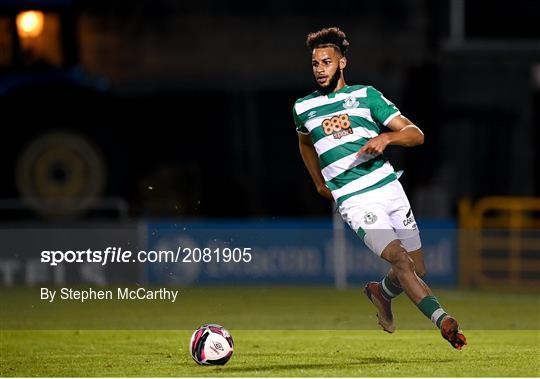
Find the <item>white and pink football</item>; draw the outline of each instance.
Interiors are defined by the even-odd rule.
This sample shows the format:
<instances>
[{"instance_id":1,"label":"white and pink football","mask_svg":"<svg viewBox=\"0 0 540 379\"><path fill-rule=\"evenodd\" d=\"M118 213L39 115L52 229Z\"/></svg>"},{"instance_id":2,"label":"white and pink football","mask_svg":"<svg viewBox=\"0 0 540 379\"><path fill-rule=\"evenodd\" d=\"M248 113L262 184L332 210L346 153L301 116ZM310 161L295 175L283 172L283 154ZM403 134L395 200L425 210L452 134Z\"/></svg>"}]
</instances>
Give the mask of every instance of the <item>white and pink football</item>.
<instances>
[{"instance_id":1,"label":"white and pink football","mask_svg":"<svg viewBox=\"0 0 540 379\"><path fill-rule=\"evenodd\" d=\"M229 332L221 326L216 324L206 324L195 330L190 340L189 349L191 355L195 362L201 365L223 365L229 361L233 353L233 339Z\"/></svg>"}]
</instances>

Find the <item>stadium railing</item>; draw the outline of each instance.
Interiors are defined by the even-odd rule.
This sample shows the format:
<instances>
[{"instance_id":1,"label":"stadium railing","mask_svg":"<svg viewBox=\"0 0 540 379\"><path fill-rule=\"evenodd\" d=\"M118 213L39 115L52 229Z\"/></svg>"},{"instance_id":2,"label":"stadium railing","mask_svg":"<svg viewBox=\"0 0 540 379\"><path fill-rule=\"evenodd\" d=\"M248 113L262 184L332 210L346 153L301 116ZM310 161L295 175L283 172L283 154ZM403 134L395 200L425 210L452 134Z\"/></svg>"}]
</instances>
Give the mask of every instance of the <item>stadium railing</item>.
<instances>
[{"instance_id":1,"label":"stadium railing","mask_svg":"<svg viewBox=\"0 0 540 379\"><path fill-rule=\"evenodd\" d=\"M459 206L460 241L459 258L459 284L464 287L495 288L507 287L538 290L540 283L540 198L528 197L485 197L472 204L469 199L461 199Z\"/></svg>"}]
</instances>

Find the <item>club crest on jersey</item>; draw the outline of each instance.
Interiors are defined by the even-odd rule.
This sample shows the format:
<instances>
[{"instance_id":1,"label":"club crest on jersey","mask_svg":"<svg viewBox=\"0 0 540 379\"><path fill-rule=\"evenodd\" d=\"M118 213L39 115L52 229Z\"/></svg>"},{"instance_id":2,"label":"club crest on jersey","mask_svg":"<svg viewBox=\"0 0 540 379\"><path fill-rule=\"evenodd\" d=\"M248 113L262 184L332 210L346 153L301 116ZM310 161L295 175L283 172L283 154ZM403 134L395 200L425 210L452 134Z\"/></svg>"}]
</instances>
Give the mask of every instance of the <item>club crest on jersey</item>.
<instances>
[{"instance_id":1,"label":"club crest on jersey","mask_svg":"<svg viewBox=\"0 0 540 379\"><path fill-rule=\"evenodd\" d=\"M347 109L351 108L356 107L360 104L359 103L354 96L350 96L344 100L343 105L344 108Z\"/></svg>"},{"instance_id":2,"label":"club crest on jersey","mask_svg":"<svg viewBox=\"0 0 540 379\"><path fill-rule=\"evenodd\" d=\"M369 212L364 215L364 223L368 225L370 225L376 222L377 221L377 217L373 212Z\"/></svg>"}]
</instances>

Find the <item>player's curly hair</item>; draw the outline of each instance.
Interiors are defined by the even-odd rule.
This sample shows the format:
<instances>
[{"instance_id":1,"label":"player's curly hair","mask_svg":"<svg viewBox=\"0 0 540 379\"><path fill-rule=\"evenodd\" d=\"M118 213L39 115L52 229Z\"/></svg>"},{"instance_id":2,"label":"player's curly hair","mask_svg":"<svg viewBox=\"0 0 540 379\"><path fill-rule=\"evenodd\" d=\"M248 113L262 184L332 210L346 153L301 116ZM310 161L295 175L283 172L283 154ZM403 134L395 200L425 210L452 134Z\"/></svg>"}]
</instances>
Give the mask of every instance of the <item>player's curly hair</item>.
<instances>
[{"instance_id":1,"label":"player's curly hair","mask_svg":"<svg viewBox=\"0 0 540 379\"><path fill-rule=\"evenodd\" d=\"M346 35L342 30L337 27L330 27L328 28L324 28L318 31L314 32L308 34L306 42L307 47L311 52L314 48L327 47L333 47L337 49L344 55L349 45Z\"/></svg>"}]
</instances>

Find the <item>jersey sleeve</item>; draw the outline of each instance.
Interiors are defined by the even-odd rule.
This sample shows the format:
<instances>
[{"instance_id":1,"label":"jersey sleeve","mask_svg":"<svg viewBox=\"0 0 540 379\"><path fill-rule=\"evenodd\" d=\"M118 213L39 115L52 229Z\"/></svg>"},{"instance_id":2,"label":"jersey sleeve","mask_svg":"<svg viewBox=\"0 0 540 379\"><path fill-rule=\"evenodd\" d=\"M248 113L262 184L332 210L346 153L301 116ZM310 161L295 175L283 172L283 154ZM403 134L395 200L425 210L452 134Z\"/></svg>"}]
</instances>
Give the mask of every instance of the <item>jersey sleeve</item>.
<instances>
[{"instance_id":1,"label":"jersey sleeve","mask_svg":"<svg viewBox=\"0 0 540 379\"><path fill-rule=\"evenodd\" d=\"M309 131L304 125L301 121L296 111L295 107L294 106L292 111L293 115L293 119L296 127L297 132L303 134L309 134Z\"/></svg>"},{"instance_id":2,"label":"jersey sleeve","mask_svg":"<svg viewBox=\"0 0 540 379\"><path fill-rule=\"evenodd\" d=\"M396 116L400 115L401 113L397 107L390 101L383 96L381 92L372 87L368 87L367 91L367 95L369 104L370 111L373 118L376 122L385 126Z\"/></svg>"}]
</instances>

